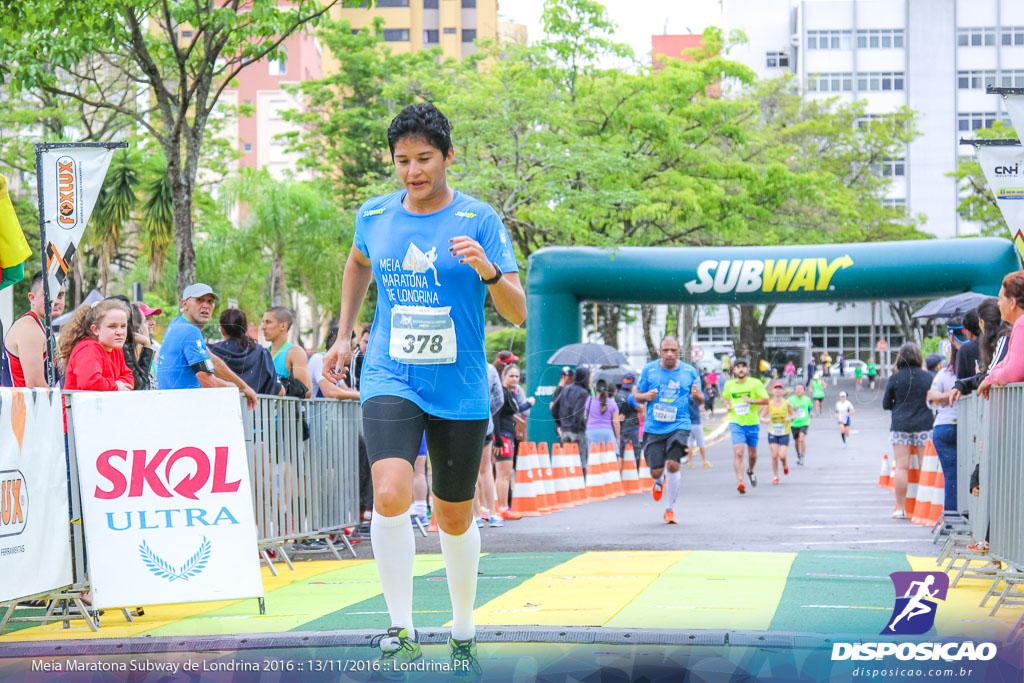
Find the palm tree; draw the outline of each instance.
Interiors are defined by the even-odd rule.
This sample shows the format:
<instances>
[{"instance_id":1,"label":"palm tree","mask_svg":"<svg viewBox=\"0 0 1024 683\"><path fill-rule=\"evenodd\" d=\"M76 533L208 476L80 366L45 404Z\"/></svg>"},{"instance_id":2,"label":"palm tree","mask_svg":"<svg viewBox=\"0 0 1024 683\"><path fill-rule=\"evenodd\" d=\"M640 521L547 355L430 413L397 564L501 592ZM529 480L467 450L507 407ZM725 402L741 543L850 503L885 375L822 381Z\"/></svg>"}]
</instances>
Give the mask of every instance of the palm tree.
<instances>
[{"instance_id":1,"label":"palm tree","mask_svg":"<svg viewBox=\"0 0 1024 683\"><path fill-rule=\"evenodd\" d=\"M143 166L142 192L145 198L141 206L141 222L148 259L150 266L147 288L152 289L160 280L168 252L173 242L174 218L171 186L166 172L167 162L162 152L158 151L147 158Z\"/></svg>"},{"instance_id":2,"label":"palm tree","mask_svg":"<svg viewBox=\"0 0 1024 683\"><path fill-rule=\"evenodd\" d=\"M137 203L135 189L138 184L138 154L127 150L116 153L112 159L103 187L97 199L92 221L94 229L90 241L98 247L100 252L100 266L101 292L105 297L108 293L111 262L119 252L122 238L122 233L131 220L132 213Z\"/></svg>"}]
</instances>

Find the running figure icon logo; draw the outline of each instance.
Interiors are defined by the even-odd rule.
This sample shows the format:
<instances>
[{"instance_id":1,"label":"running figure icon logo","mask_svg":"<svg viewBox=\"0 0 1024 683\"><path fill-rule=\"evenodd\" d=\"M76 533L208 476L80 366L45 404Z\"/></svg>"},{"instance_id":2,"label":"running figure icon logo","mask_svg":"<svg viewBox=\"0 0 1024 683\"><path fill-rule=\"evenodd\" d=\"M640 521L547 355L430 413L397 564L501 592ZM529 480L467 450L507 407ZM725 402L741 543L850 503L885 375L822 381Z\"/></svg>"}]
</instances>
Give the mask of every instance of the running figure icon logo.
<instances>
[{"instance_id":1,"label":"running figure icon logo","mask_svg":"<svg viewBox=\"0 0 1024 683\"><path fill-rule=\"evenodd\" d=\"M438 275L435 263L437 259L437 247L432 247L429 251L424 252L411 241L404 258L402 268L407 271L417 274L426 274L428 270L433 270L435 285L440 286Z\"/></svg>"},{"instance_id":2,"label":"running figure icon logo","mask_svg":"<svg viewBox=\"0 0 1024 683\"><path fill-rule=\"evenodd\" d=\"M897 596L892 614L888 623L881 633L885 635L919 635L927 633L934 624L937 607L935 600L945 600L949 586L949 578L944 572L895 572L890 575Z\"/></svg>"}]
</instances>

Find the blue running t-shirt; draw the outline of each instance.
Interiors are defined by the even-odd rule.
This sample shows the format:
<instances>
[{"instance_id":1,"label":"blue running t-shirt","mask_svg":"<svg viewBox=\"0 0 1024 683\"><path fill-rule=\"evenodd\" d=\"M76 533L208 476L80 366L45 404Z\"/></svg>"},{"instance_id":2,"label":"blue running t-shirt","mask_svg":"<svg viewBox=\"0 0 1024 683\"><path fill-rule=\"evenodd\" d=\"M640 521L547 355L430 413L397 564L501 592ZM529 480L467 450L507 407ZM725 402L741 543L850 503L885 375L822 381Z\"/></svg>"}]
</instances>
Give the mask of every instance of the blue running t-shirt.
<instances>
[{"instance_id":1,"label":"blue running t-shirt","mask_svg":"<svg viewBox=\"0 0 1024 683\"><path fill-rule=\"evenodd\" d=\"M465 235L479 242L487 257L504 273L519 272L507 230L491 206L459 191L448 206L431 214L412 214L402 206L405 190L367 200L356 216L354 244L370 261L377 288L376 311L360 381L361 402L377 396L396 396L413 401L425 412L438 418L468 420L485 419L490 415L484 340L484 305L487 288L472 267L462 263L449 252L451 238ZM393 321L398 327L392 340Z\"/></svg>"},{"instance_id":2,"label":"blue running t-shirt","mask_svg":"<svg viewBox=\"0 0 1024 683\"><path fill-rule=\"evenodd\" d=\"M655 360L645 365L637 382L636 389L639 393L644 393L654 388L658 389L657 399L647 403L644 431L654 434L666 434L680 430L690 430L692 426L690 416L689 395L694 385L700 386L700 377L698 371L690 364L680 362L674 370L667 370L661 366L660 360Z\"/></svg>"},{"instance_id":3,"label":"blue running t-shirt","mask_svg":"<svg viewBox=\"0 0 1024 683\"><path fill-rule=\"evenodd\" d=\"M184 389L201 387L192 366L209 362L209 373L213 372L211 358L200 328L193 324L184 316L179 315L167 326L161 346L157 374L158 386L162 389Z\"/></svg>"}]
</instances>

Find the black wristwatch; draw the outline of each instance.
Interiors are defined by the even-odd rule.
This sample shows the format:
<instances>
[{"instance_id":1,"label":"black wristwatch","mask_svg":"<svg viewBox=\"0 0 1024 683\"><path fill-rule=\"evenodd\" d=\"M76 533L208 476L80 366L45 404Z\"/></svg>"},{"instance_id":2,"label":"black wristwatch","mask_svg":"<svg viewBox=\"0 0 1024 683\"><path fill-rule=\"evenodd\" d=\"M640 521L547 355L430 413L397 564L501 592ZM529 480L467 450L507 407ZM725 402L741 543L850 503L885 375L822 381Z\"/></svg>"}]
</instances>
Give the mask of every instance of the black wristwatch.
<instances>
[{"instance_id":1,"label":"black wristwatch","mask_svg":"<svg viewBox=\"0 0 1024 683\"><path fill-rule=\"evenodd\" d=\"M482 279L483 283L488 286L496 284L503 276L501 269L495 264L491 262L492 267L495 269L495 274L492 278L488 279Z\"/></svg>"}]
</instances>

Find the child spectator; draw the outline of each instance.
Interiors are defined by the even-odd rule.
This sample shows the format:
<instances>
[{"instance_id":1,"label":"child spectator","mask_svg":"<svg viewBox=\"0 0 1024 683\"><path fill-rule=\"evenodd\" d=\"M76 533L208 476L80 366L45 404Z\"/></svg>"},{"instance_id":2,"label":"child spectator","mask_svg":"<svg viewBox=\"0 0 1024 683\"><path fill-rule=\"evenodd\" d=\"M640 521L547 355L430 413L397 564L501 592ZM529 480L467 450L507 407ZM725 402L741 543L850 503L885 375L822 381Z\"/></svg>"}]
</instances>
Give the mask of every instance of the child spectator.
<instances>
[{"instance_id":1,"label":"child spectator","mask_svg":"<svg viewBox=\"0 0 1024 683\"><path fill-rule=\"evenodd\" d=\"M92 305L80 307L62 331L60 342L60 356L67 361L65 390L116 391L131 391L134 387L134 377L125 362L123 349L128 333L128 315L122 301L107 299Z\"/></svg>"}]
</instances>

